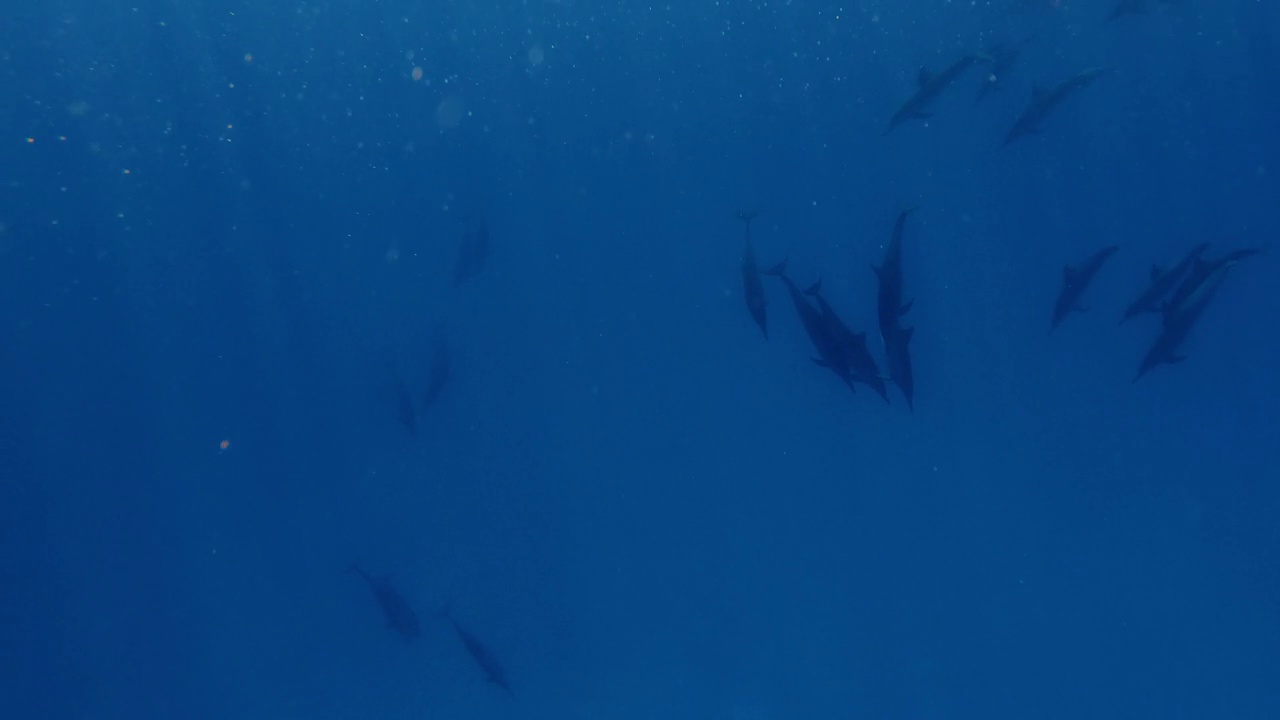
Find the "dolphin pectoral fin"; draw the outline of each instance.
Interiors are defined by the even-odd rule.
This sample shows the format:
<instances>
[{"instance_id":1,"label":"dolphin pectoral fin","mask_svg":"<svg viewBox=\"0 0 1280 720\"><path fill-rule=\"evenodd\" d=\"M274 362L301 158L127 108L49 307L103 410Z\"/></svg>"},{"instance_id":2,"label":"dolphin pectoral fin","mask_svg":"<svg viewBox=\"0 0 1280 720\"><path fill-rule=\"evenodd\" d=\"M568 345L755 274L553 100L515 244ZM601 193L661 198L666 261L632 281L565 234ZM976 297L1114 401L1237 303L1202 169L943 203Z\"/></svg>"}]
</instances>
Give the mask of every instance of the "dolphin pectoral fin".
<instances>
[{"instance_id":1,"label":"dolphin pectoral fin","mask_svg":"<svg viewBox=\"0 0 1280 720\"><path fill-rule=\"evenodd\" d=\"M765 275L784 277L786 269L787 262L785 259L764 271Z\"/></svg>"},{"instance_id":2,"label":"dolphin pectoral fin","mask_svg":"<svg viewBox=\"0 0 1280 720\"><path fill-rule=\"evenodd\" d=\"M1169 364L1178 364L1186 360L1188 356L1182 355L1171 355L1166 362Z\"/></svg>"},{"instance_id":3,"label":"dolphin pectoral fin","mask_svg":"<svg viewBox=\"0 0 1280 720\"><path fill-rule=\"evenodd\" d=\"M904 315L908 313L911 309L913 305L914 300L909 300L900 307L899 312L899 316Z\"/></svg>"},{"instance_id":4,"label":"dolphin pectoral fin","mask_svg":"<svg viewBox=\"0 0 1280 720\"><path fill-rule=\"evenodd\" d=\"M819 295L821 291L821 287L822 279L818 278L809 288L805 290L805 294L811 296L815 296Z\"/></svg>"},{"instance_id":5,"label":"dolphin pectoral fin","mask_svg":"<svg viewBox=\"0 0 1280 720\"><path fill-rule=\"evenodd\" d=\"M1151 269L1150 276L1151 280L1158 280L1164 273L1161 267L1157 264L1153 264Z\"/></svg>"},{"instance_id":6,"label":"dolphin pectoral fin","mask_svg":"<svg viewBox=\"0 0 1280 720\"><path fill-rule=\"evenodd\" d=\"M918 73L917 82L918 86L922 87L928 84L933 78L932 73L925 67L921 67Z\"/></svg>"},{"instance_id":7,"label":"dolphin pectoral fin","mask_svg":"<svg viewBox=\"0 0 1280 720\"><path fill-rule=\"evenodd\" d=\"M913 114L914 118L922 120L929 120L933 117L933 113L929 112L920 111Z\"/></svg>"},{"instance_id":8,"label":"dolphin pectoral fin","mask_svg":"<svg viewBox=\"0 0 1280 720\"><path fill-rule=\"evenodd\" d=\"M1073 312L1084 313L1088 312L1089 308L1078 304L1073 307Z\"/></svg>"},{"instance_id":9,"label":"dolphin pectoral fin","mask_svg":"<svg viewBox=\"0 0 1280 720\"><path fill-rule=\"evenodd\" d=\"M876 276L877 278L881 278L881 269L875 265L871 263L870 268Z\"/></svg>"},{"instance_id":10,"label":"dolphin pectoral fin","mask_svg":"<svg viewBox=\"0 0 1280 720\"><path fill-rule=\"evenodd\" d=\"M823 359L811 357L811 361L820 367L830 369L831 367L829 363Z\"/></svg>"}]
</instances>

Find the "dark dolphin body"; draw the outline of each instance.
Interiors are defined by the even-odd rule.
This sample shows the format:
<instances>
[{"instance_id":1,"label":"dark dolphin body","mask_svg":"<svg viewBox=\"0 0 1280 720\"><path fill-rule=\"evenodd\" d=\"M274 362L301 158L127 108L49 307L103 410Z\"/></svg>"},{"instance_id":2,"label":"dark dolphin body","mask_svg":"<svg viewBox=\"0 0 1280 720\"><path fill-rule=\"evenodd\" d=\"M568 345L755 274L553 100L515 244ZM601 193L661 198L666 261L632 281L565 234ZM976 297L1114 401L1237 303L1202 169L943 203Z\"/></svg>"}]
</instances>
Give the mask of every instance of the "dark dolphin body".
<instances>
[{"instance_id":1,"label":"dark dolphin body","mask_svg":"<svg viewBox=\"0 0 1280 720\"><path fill-rule=\"evenodd\" d=\"M1081 297L1098 272L1108 259L1118 250L1118 246L1110 246L1099 251L1088 258L1079 267L1065 266L1063 273L1063 286L1056 301L1051 322L1050 333L1072 312L1083 312L1088 309L1080 305Z\"/></svg>"},{"instance_id":2,"label":"dark dolphin body","mask_svg":"<svg viewBox=\"0 0 1280 720\"><path fill-rule=\"evenodd\" d=\"M1026 45L1030 43L1033 38L1029 37L1019 42L1013 43L1001 43L994 46L986 53L992 58L990 70L979 89L975 102L980 102L993 90L1001 89Z\"/></svg>"},{"instance_id":3,"label":"dark dolphin body","mask_svg":"<svg viewBox=\"0 0 1280 720\"><path fill-rule=\"evenodd\" d=\"M474 231L469 229L465 231L463 240L458 250L454 265L453 282L455 287L478 275L482 271L489 253L489 240L487 224L481 221Z\"/></svg>"},{"instance_id":4,"label":"dark dolphin body","mask_svg":"<svg viewBox=\"0 0 1280 720\"><path fill-rule=\"evenodd\" d=\"M832 371L855 393L854 381L840 343L823 314L812 306L790 278L785 275L785 260L764 273L777 277L786 285L798 315L806 332L818 353L819 357L813 359L815 363Z\"/></svg>"},{"instance_id":5,"label":"dark dolphin body","mask_svg":"<svg viewBox=\"0 0 1280 720\"><path fill-rule=\"evenodd\" d=\"M408 430L411 436L416 436L416 414L413 401L409 389L392 364L388 362L387 367L391 374L394 383L397 400L397 418Z\"/></svg>"},{"instance_id":6,"label":"dark dolphin body","mask_svg":"<svg viewBox=\"0 0 1280 720\"><path fill-rule=\"evenodd\" d=\"M903 302L902 240L906 219L912 210L902 210L897 219L881 265L873 268L879 280L877 297L878 325L885 348L888 374L904 395L909 407L913 409L913 372L909 350L909 345L915 329L901 326L900 320L911 308L911 301Z\"/></svg>"},{"instance_id":7,"label":"dark dolphin body","mask_svg":"<svg viewBox=\"0 0 1280 720\"><path fill-rule=\"evenodd\" d=\"M1035 89L1028 105L1016 120L1006 136L1004 143L1006 145L1023 136L1037 132L1041 122L1066 98L1086 87L1107 71L1105 68L1091 68L1061 82L1048 90Z\"/></svg>"},{"instance_id":8,"label":"dark dolphin body","mask_svg":"<svg viewBox=\"0 0 1280 720\"><path fill-rule=\"evenodd\" d=\"M738 217L744 221L746 226L745 243L742 260L742 274L745 300L750 314L764 334L766 340L768 339L767 320L766 310L767 302L759 269L751 241L750 228L751 221L757 216L755 212L742 211L738 213Z\"/></svg>"},{"instance_id":9,"label":"dark dolphin body","mask_svg":"<svg viewBox=\"0 0 1280 720\"><path fill-rule=\"evenodd\" d=\"M357 565L352 565L349 571L359 574L366 582L387 618L387 625L398 632L408 640L416 639L420 634L420 625L416 615L405 599L390 583L389 579L374 578Z\"/></svg>"},{"instance_id":10,"label":"dark dolphin body","mask_svg":"<svg viewBox=\"0 0 1280 720\"><path fill-rule=\"evenodd\" d=\"M1238 262L1238 258L1214 263L1199 261L1193 275L1199 272L1199 278L1194 287L1176 303L1172 301L1167 304L1163 312L1163 326L1161 334L1156 338L1143 360L1133 380L1135 382L1152 369L1161 364L1177 364L1186 359L1178 350L1210 302L1216 295L1228 271Z\"/></svg>"},{"instance_id":11,"label":"dark dolphin body","mask_svg":"<svg viewBox=\"0 0 1280 720\"><path fill-rule=\"evenodd\" d=\"M422 407L425 411L438 400L449 380L451 373L451 356L447 344L441 339L436 345L432 355L431 363L428 370L427 385L423 396Z\"/></svg>"},{"instance_id":12,"label":"dark dolphin body","mask_svg":"<svg viewBox=\"0 0 1280 720\"><path fill-rule=\"evenodd\" d=\"M907 119L926 119L930 117L927 109L945 89L955 82L968 67L987 58L979 55L967 55L956 61L945 70L936 75L932 74L925 68L921 68L918 75L916 92L907 99L891 119L887 132L891 131Z\"/></svg>"},{"instance_id":13,"label":"dark dolphin body","mask_svg":"<svg viewBox=\"0 0 1280 720\"><path fill-rule=\"evenodd\" d=\"M505 675L505 671L489 649L485 646L474 636L465 630L450 616L450 621L454 628L457 635L468 652L473 658L486 676L486 681L491 682L505 691L514 698L514 694Z\"/></svg>"},{"instance_id":14,"label":"dark dolphin body","mask_svg":"<svg viewBox=\"0 0 1280 720\"><path fill-rule=\"evenodd\" d=\"M1178 263L1167 269L1154 265L1151 269L1149 286L1129 305L1120 321L1120 325L1139 314L1161 312L1162 302L1193 266L1208 246L1208 243L1201 243L1190 250Z\"/></svg>"},{"instance_id":15,"label":"dark dolphin body","mask_svg":"<svg viewBox=\"0 0 1280 720\"><path fill-rule=\"evenodd\" d=\"M855 381L868 385L882 397L886 403L890 402L884 380L875 361L868 348L865 333L854 333L842 320L821 294L820 280L807 290L805 294L815 298L833 336L839 345L850 374Z\"/></svg>"}]
</instances>

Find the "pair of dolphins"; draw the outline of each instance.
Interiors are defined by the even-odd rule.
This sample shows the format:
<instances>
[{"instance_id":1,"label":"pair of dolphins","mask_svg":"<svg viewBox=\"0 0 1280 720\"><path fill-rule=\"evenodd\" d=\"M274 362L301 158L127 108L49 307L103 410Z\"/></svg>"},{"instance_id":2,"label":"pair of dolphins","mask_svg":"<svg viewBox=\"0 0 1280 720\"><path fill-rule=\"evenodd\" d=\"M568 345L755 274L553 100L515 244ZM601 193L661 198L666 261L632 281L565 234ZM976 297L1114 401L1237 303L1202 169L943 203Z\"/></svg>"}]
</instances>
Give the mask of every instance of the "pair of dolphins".
<instances>
[{"instance_id":1,"label":"pair of dolphins","mask_svg":"<svg viewBox=\"0 0 1280 720\"><path fill-rule=\"evenodd\" d=\"M738 216L746 223L746 238L742 266L744 293L749 313L768 339L767 302L761 275L777 277L785 284L801 322L817 353L813 362L832 371L853 390L855 383L866 384L889 402L885 380L867 346L866 334L852 331L822 295L820 280L803 292L787 275L785 261L761 273L751 241L750 224L757 214L742 211ZM903 302L902 236L909 209L899 214L881 265L873 268L879 279L877 298L879 329L884 346L889 378L899 387L909 407L913 407L913 374L909 351L913 328L901 326L901 318L910 310L911 302Z\"/></svg>"}]
</instances>

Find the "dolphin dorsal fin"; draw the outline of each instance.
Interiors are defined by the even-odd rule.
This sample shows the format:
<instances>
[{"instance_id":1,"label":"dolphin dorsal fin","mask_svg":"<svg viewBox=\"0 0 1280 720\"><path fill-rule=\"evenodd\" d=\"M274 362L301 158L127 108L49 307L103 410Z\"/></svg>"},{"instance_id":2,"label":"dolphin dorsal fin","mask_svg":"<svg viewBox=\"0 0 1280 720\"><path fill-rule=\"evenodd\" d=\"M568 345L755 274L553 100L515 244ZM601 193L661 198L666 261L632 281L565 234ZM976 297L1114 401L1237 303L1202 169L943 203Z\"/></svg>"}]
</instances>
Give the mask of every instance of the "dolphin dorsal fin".
<instances>
[{"instance_id":1,"label":"dolphin dorsal fin","mask_svg":"<svg viewBox=\"0 0 1280 720\"><path fill-rule=\"evenodd\" d=\"M918 73L917 81L919 86L922 87L928 84L933 79L933 75L927 68L922 66Z\"/></svg>"}]
</instances>

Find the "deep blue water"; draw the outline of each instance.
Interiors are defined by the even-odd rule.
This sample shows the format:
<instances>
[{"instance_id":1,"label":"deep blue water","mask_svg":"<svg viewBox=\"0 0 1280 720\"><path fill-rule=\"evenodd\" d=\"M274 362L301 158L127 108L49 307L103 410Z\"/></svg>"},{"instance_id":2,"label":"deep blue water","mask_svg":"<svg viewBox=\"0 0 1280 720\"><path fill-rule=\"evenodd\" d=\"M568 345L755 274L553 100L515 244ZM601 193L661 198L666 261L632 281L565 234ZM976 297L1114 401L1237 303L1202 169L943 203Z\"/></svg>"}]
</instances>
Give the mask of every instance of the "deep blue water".
<instances>
[{"instance_id":1,"label":"deep blue water","mask_svg":"<svg viewBox=\"0 0 1280 720\"><path fill-rule=\"evenodd\" d=\"M56 0L0 10L0 715L7 718L1280 718L1280 257L1266 252L1234 265L1181 348L1187 359L1130 381L1163 321L1156 313L1115 325L1151 270L1208 241L1207 256L1276 243L1280 230L1280 5L1268 0L1187 0L1107 21L1115 0L596 3L579 0L249 2ZM742 300L743 209L758 212L752 239L762 267L782 261L800 286L815 282L881 361L874 274L899 211L913 207L902 243L915 375L914 412L891 387L891 404L822 370L781 283L767 277L769 337L765 342ZM885 133L924 65L937 74L960 56L1027 41L998 90L974 101L990 73L982 60L917 117ZM1097 66L1108 72L1057 106L1035 134L1001 145L1038 88ZM1061 328L1046 332L1065 267L1108 245L1120 246ZM352 562L398 589L421 623L413 641L392 630ZM452 370L438 400L416 413L414 435L398 418L398 379L418 399L442 343ZM444 614L481 640L505 669L512 695L487 682ZM480 273L455 284L458 247L484 224L491 244Z\"/></svg>"}]
</instances>

